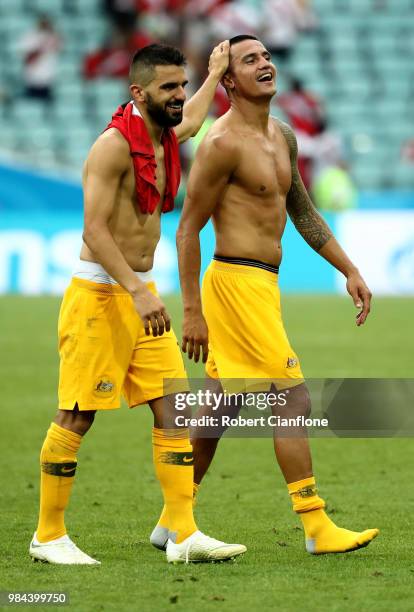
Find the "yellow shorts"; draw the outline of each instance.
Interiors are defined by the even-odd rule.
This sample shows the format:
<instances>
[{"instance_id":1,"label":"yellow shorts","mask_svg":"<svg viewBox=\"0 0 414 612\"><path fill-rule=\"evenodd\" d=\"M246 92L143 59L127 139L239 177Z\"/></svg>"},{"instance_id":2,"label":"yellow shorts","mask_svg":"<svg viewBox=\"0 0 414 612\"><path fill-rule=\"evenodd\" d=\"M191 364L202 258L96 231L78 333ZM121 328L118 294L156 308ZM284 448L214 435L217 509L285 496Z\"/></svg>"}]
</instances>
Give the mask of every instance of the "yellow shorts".
<instances>
[{"instance_id":1,"label":"yellow shorts","mask_svg":"<svg viewBox=\"0 0 414 612\"><path fill-rule=\"evenodd\" d=\"M59 315L59 343L60 365L59 388L59 409L72 410L77 403L79 410L95 410L119 408L122 392L130 408L168 394L164 379L180 379L175 386L183 385L187 377L176 337L172 330L158 337L146 336L143 324L135 309L130 295L119 285L102 284L74 277L65 293ZM146 285L152 293L157 294L155 284L151 282ZM185 391L181 386L173 391Z\"/></svg>"},{"instance_id":2,"label":"yellow shorts","mask_svg":"<svg viewBox=\"0 0 414 612\"><path fill-rule=\"evenodd\" d=\"M304 381L297 355L291 347L284 328L281 315L280 296L277 273L249 265L243 265L213 260L204 275L202 290L203 311L209 329L209 352L206 368L207 375L212 378L229 379L265 379L275 381L282 379L296 379L290 383L297 384Z\"/></svg>"}]
</instances>

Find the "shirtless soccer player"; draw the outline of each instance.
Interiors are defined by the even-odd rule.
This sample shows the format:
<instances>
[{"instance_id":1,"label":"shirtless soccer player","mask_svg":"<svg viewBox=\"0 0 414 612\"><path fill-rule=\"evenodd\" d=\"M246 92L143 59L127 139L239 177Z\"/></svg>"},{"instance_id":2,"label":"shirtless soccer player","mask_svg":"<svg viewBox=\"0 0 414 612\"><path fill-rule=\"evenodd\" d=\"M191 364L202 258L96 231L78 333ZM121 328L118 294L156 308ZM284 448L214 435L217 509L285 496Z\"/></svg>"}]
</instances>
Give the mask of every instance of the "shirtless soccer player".
<instances>
[{"instance_id":1,"label":"shirtless soccer player","mask_svg":"<svg viewBox=\"0 0 414 612\"><path fill-rule=\"evenodd\" d=\"M160 214L172 209L180 178L178 145L197 133L206 115L217 85L228 66L228 41L214 49L210 59L210 74L202 87L184 108L186 79L183 55L176 49L162 45L152 45L136 52L130 71L132 101L119 107L107 129L95 142L86 161L83 180L85 208L83 246L71 283L64 296L59 319L59 349L60 353L59 410L47 433L41 452L41 483L39 523L29 551L33 559L59 564L96 564L100 563L81 551L67 536L64 521L64 512L69 500L77 464L76 456L83 436L92 425L96 410L119 409L122 390L130 407L149 403L154 416L153 455L156 473L161 485L170 529L167 547L167 560L171 562L228 559L245 552L245 546L225 544L198 532L193 516L193 458L188 429L163 429L164 411L171 404L163 401L163 379L185 378L185 371L176 338L170 327L170 319L151 279L154 252L160 237Z\"/></svg>"},{"instance_id":2,"label":"shirtless soccer player","mask_svg":"<svg viewBox=\"0 0 414 612\"><path fill-rule=\"evenodd\" d=\"M281 257L281 240L288 214L299 232L312 248L346 276L348 291L360 311L356 320L357 325L364 324L370 309L370 293L361 276L332 235L330 230L313 206L300 178L297 167L297 146L294 134L288 126L269 115L270 102L276 91L275 84L276 70L265 47L253 37L239 36L231 39L230 66L222 80L231 101L231 109L213 125L199 149L190 176L187 195L177 238L184 305L183 348L198 360L201 349L206 360L209 343L207 375L212 378L228 379L237 378L279 380L281 387L290 387L287 416L308 415L309 399L297 357L290 346L282 323L277 275ZM324 501L317 495L306 431L295 437L282 436L275 430L275 454L285 478L294 509L299 514L304 527L307 551L311 553L346 552L365 546L379 533L377 529L355 532L337 527L324 512ZM199 286L200 256L199 232L212 216L216 237L216 254L204 277L201 303ZM199 483L213 457L218 440L194 438L195 482Z\"/></svg>"}]
</instances>

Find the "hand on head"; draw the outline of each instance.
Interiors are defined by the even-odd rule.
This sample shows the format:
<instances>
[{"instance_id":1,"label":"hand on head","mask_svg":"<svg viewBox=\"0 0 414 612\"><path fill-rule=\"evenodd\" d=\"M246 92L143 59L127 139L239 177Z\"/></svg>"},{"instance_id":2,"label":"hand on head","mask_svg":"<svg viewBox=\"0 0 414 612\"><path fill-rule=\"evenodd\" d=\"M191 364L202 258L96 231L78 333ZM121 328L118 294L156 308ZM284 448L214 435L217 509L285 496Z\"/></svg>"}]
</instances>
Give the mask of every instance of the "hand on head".
<instances>
[{"instance_id":1,"label":"hand on head","mask_svg":"<svg viewBox=\"0 0 414 612\"><path fill-rule=\"evenodd\" d=\"M210 56L209 63L209 73L213 73L220 79L224 75L227 70L229 65L230 47L229 41L225 40L216 46L213 50Z\"/></svg>"}]
</instances>

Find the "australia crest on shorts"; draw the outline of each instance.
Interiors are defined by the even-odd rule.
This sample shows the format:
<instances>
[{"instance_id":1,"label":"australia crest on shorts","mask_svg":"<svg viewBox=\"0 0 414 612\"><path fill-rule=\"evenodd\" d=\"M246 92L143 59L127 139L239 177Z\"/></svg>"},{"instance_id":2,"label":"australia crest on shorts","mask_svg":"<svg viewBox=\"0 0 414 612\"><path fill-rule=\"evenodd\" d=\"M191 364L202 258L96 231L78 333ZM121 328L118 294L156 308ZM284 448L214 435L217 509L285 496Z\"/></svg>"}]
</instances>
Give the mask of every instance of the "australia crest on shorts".
<instances>
[{"instance_id":1,"label":"australia crest on shorts","mask_svg":"<svg viewBox=\"0 0 414 612\"><path fill-rule=\"evenodd\" d=\"M292 368L297 366L298 362L297 358L293 357L289 357L287 361L287 368Z\"/></svg>"},{"instance_id":2,"label":"australia crest on shorts","mask_svg":"<svg viewBox=\"0 0 414 612\"><path fill-rule=\"evenodd\" d=\"M101 377L95 382L94 387L94 392L100 395L109 395L113 393L115 385L114 384L109 378L105 377Z\"/></svg>"}]
</instances>

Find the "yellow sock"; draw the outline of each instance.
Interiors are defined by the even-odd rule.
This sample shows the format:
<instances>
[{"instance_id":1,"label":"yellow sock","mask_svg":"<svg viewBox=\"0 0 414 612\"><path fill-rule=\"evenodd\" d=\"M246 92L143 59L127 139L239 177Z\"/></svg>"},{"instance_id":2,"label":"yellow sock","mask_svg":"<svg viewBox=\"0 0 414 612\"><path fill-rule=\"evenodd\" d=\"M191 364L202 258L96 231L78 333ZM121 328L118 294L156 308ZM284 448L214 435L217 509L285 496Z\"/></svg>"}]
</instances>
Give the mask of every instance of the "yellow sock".
<instances>
[{"instance_id":1,"label":"yellow sock","mask_svg":"<svg viewBox=\"0 0 414 612\"><path fill-rule=\"evenodd\" d=\"M51 423L41 450L40 458L41 466L40 509L38 526L36 532L37 539L41 542L47 542L67 534L64 522L64 512L68 503L73 483L77 464L76 455L82 439L80 435L65 429L54 423Z\"/></svg>"},{"instance_id":2,"label":"yellow sock","mask_svg":"<svg viewBox=\"0 0 414 612\"><path fill-rule=\"evenodd\" d=\"M298 513L302 521L305 533L306 545L306 551L315 554L339 552L348 552L368 545L379 533L379 529L369 529L362 532L355 532L338 527L327 515L324 509L326 503L317 494L315 478L311 477L287 485L292 501L294 511Z\"/></svg>"},{"instance_id":3,"label":"yellow sock","mask_svg":"<svg viewBox=\"0 0 414 612\"><path fill-rule=\"evenodd\" d=\"M167 528L168 530L169 523L168 518L168 514L167 509L165 504L164 504L159 520L157 524L160 527ZM196 498L200 484L198 484L194 482L193 485L193 508L196 504Z\"/></svg>"},{"instance_id":4,"label":"yellow sock","mask_svg":"<svg viewBox=\"0 0 414 612\"><path fill-rule=\"evenodd\" d=\"M168 527L171 539L178 544L197 530L193 515L193 455L188 429L174 429L170 430L153 428L153 454L155 470L163 492L165 508L162 513L164 522L161 526Z\"/></svg>"},{"instance_id":5,"label":"yellow sock","mask_svg":"<svg viewBox=\"0 0 414 612\"><path fill-rule=\"evenodd\" d=\"M157 524L160 527L168 529L169 524L167 508L165 504L163 505L162 511Z\"/></svg>"}]
</instances>

